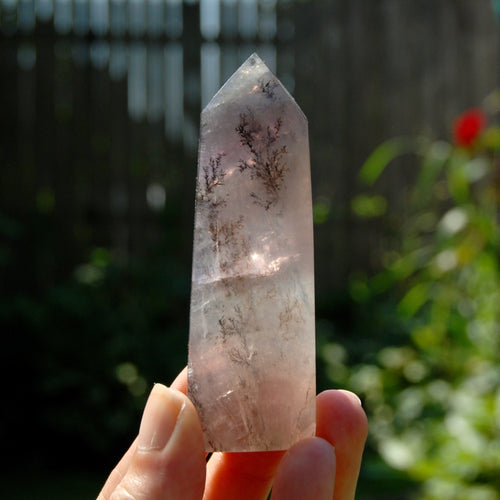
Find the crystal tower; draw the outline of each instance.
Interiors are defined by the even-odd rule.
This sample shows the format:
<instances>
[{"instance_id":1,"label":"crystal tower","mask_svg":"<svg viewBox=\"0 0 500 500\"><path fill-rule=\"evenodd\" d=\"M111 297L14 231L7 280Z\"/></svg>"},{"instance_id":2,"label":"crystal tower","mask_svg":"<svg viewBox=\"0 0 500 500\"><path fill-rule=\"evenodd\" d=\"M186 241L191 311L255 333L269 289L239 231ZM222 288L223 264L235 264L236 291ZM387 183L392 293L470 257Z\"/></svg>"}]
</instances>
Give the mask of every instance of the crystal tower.
<instances>
[{"instance_id":1,"label":"crystal tower","mask_svg":"<svg viewBox=\"0 0 500 500\"><path fill-rule=\"evenodd\" d=\"M292 97L257 55L253 54L231 77L202 112L197 179L190 321L188 395L198 410L202 423L207 451L255 451L288 449L292 444L315 433L315 353L313 231L307 120Z\"/></svg>"}]
</instances>

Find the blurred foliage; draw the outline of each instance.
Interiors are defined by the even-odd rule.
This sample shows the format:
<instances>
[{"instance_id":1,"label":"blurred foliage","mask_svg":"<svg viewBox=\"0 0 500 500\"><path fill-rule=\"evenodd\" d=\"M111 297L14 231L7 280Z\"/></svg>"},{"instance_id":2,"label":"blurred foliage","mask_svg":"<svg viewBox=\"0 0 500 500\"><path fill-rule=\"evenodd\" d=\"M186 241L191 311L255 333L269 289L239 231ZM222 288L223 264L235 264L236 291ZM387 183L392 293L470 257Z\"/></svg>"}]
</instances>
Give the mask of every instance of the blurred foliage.
<instances>
[{"instance_id":1,"label":"blurred foliage","mask_svg":"<svg viewBox=\"0 0 500 500\"><path fill-rule=\"evenodd\" d=\"M414 153L420 165L415 185L409 197L409 211L401 227L399 244L384 256L384 270L373 276L353 275L349 293L359 309L354 315L358 331L363 332L356 340L367 345L357 350L345 342L331 342L331 332L323 335L320 350L328 378L337 385L348 387L362 396L370 421L370 444L385 463L387 470L400 471L420 486L403 497L430 500L465 499L500 500L500 185L500 128L471 118L477 109L460 116L454 127L455 144L424 139L394 139L380 146L363 166L360 176L365 185L373 185L392 160L404 153ZM385 206L378 195L362 194L353 201L352 208L359 217L379 216ZM485 101L492 120L499 109L499 93L494 93ZM377 456L368 454L367 471L377 460Z\"/></svg>"},{"instance_id":2,"label":"blurred foliage","mask_svg":"<svg viewBox=\"0 0 500 500\"><path fill-rule=\"evenodd\" d=\"M118 259L104 248L91 249L83 262L76 267L72 277L38 285L33 268L45 267L43 262L31 262L25 252L32 252L39 259L43 258L41 234L49 233L57 224L53 211L46 208L52 205L50 194L45 192L37 198L38 213L17 219L0 213L0 323L9 348L1 351L2 397L10 411L2 413L0 431L5 452L14 458L29 448L29 457L22 456L25 466L43 470L52 467L61 472L64 468L106 472L135 435L147 394L154 382L170 383L187 361L187 320L189 308L189 255L179 259L169 242L170 232L164 230L165 240L149 253L149 259ZM73 452L64 457L59 455L72 442ZM10 464L16 469L17 461L13 459Z\"/></svg>"}]
</instances>

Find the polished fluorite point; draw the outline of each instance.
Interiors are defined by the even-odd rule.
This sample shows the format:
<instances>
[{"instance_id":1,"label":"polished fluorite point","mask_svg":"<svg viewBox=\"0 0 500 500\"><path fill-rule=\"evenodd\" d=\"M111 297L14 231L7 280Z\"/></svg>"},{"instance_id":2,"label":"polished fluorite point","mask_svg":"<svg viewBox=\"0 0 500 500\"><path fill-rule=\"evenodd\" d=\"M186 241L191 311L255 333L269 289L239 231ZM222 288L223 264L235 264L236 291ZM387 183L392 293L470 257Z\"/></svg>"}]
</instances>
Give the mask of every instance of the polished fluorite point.
<instances>
[{"instance_id":1,"label":"polished fluorite point","mask_svg":"<svg viewBox=\"0 0 500 500\"><path fill-rule=\"evenodd\" d=\"M255 451L287 449L301 439L315 435L315 354L313 232L307 120L292 97L257 55L253 54L231 77L202 112L197 181L190 320L188 395L199 412L207 451Z\"/></svg>"}]
</instances>

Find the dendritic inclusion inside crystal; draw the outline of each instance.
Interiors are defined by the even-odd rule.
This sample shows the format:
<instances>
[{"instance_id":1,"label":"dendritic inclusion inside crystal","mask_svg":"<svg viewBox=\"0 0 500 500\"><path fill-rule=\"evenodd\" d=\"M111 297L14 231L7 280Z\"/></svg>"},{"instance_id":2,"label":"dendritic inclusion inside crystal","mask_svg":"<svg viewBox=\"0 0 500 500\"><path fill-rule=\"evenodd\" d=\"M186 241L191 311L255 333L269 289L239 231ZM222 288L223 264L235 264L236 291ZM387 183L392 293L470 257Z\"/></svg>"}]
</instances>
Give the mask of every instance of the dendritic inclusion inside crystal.
<instances>
[{"instance_id":1,"label":"dendritic inclusion inside crystal","mask_svg":"<svg viewBox=\"0 0 500 500\"><path fill-rule=\"evenodd\" d=\"M188 395L195 405L201 418L207 451L256 451L286 449L301 439L315 434L315 348L312 215L307 120L291 96L257 55L253 54L226 83L202 112L197 181L190 324Z\"/></svg>"}]
</instances>

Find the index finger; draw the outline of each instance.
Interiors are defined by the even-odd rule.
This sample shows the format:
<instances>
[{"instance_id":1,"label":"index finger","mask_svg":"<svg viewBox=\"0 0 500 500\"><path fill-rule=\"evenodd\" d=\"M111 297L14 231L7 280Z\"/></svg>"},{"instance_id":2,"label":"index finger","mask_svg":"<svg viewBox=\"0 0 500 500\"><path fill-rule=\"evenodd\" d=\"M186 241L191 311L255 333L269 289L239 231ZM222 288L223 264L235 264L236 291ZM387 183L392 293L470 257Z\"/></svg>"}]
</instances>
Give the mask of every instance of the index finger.
<instances>
[{"instance_id":1,"label":"index finger","mask_svg":"<svg viewBox=\"0 0 500 500\"><path fill-rule=\"evenodd\" d=\"M353 500L355 495L357 481L360 469L363 451L368 432L368 424L366 415L357 396L349 391L337 390L327 390L317 396L317 426L316 435L331 443L334 447L337 461L335 480L335 491L332 500Z\"/></svg>"}]
</instances>

